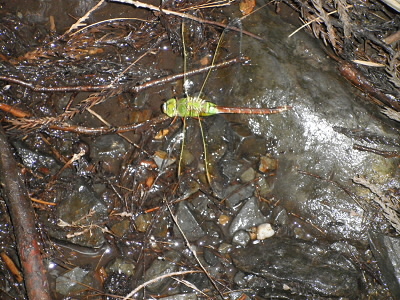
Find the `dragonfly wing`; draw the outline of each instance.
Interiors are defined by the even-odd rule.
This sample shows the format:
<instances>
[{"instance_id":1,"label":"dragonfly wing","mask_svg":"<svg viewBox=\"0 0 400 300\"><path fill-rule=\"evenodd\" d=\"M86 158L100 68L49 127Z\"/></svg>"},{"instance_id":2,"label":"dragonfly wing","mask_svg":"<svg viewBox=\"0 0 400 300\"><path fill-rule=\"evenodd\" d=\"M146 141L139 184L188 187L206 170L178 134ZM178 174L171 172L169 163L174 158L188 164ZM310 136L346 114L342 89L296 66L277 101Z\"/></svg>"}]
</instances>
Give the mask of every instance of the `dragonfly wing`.
<instances>
[{"instance_id":1,"label":"dragonfly wing","mask_svg":"<svg viewBox=\"0 0 400 300\"><path fill-rule=\"evenodd\" d=\"M235 89L238 76L240 74L241 64L239 63L227 68L212 69L207 76L207 80L203 82L203 85L201 89L201 93L205 92L204 94L206 99L219 105L229 106L233 106L233 92ZM242 57L241 49L242 40L241 27L242 27L240 19L235 19L229 23L225 30L221 34L217 43L214 48L214 52L211 65L215 65L222 62L235 58ZM239 30L233 30L233 28L237 29Z\"/></svg>"}]
</instances>

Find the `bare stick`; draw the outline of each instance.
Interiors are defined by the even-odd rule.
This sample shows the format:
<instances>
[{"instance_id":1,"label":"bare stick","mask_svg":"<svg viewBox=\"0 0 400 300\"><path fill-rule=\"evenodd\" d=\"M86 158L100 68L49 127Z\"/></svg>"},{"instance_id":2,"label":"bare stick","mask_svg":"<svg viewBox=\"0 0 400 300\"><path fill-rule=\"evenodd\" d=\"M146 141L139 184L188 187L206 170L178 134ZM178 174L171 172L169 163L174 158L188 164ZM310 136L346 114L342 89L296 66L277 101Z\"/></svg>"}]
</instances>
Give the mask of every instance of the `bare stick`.
<instances>
[{"instance_id":1,"label":"bare stick","mask_svg":"<svg viewBox=\"0 0 400 300\"><path fill-rule=\"evenodd\" d=\"M165 9L149 4L138 1L130 0L110 0L113 2L117 2L122 3L131 4L139 8L144 8L159 12L168 15L172 15L192 20L201 23L208 24L220 27L225 29L226 28L234 31L241 32L244 34L254 38L258 40L264 40L264 39L250 32L240 29L236 27L227 25L220 22L199 18L192 15L176 11Z\"/></svg>"},{"instance_id":2,"label":"bare stick","mask_svg":"<svg viewBox=\"0 0 400 300\"><path fill-rule=\"evenodd\" d=\"M93 7L83 16L67 30L64 34L64 36L71 32L79 27L85 26L87 24L82 22L84 22L88 19L92 12L94 11L102 5L105 1L106 0L101 0Z\"/></svg>"},{"instance_id":3,"label":"bare stick","mask_svg":"<svg viewBox=\"0 0 400 300\"><path fill-rule=\"evenodd\" d=\"M114 19L109 19L100 21L86 26L72 33L71 36L75 35L90 28L107 23L109 23L117 21L123 21L132 20L139 21L147 23L152 23L156 21L151 21L138 18L112 18Z\"/></svg>"},{"instance_id":4,"label":"bare stick","mask_svg":"<svg viewBox=\"0 0 400 300\"><path fill-rule=\"evenodd\" d=\"M131 297L140 290L148 285L158 281L162 279L174 276L178 276L183 275L194 273L198 273L200 271L180 271L178 272L173 272L166 274L160 276L147 281L142 284L138 286L127 295L123 298L123 300L127 300L132 299Z\"/></svg>"},{"instance_id":5,"label":"bare stick","mask_svg":"<svg viewBox=\"0 0 400 300\"><path fill-rule=\"evenodd\" d=\"M305 27L306 27L312 23L321 21L321 17L318 17L314 19L308 22L307 22L300 27L298 28L289 35L288 34L288 38L292 37L295 34ZM327 14L326 15L328 16L332 14L334 14L338 12L338 10L335 10ZM353 7L353 5L346 5L348 6L344 7L345 9Z\"/></svg>"},{"instance_id":6,"label":"bare stick","mask_svg":"<svg viewBox=\"0 0 400 300\"><path fill-rule=\"evenodd\" d=\"M35 218L35 213L32 204L25 186L22 180L20 172L9 145L4 132L0 124L0 179L3 197L4 197L10 214L17 243L19 258L23 269L24 279L29 300L51 300L50 290L45 267L43 262L42 251L39 241L39 235L36 229Z\"/></svg>"},{"instance_id":7,"label":"bare stick","mask_svg":"<svg viewBox=\"0 0 400 300\"><path fill-rule=\"evenodd\" d=\"M49 87L38 85L32 83L18 78L0 75L0 80L20 85L30 89L35 92L95 92L113 89L116 87L112 84L104 85L87 85L73 86L53 87ZM186 73L182 73L173 75L150 81L140 85L131 87L128 87L122 90L129 92L133 92L136 93L148 88L158 85L164 84L178 80L184 78L184 76L192 76L206 72L211 69L216 68L222 68L227 67L236 63L246 62L249 59L246 57L237 57L220 63L213 66L209 66L190 71Z\"/></svg>"}]
</instances>

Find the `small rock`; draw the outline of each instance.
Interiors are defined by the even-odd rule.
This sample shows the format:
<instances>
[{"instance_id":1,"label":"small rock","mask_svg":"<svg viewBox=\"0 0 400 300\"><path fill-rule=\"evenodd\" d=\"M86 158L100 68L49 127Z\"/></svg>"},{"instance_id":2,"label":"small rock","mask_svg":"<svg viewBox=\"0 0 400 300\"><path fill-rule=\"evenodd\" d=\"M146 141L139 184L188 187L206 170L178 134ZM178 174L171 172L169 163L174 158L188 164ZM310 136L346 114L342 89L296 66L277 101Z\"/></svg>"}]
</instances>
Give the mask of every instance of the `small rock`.
<instances>
[{"instance_id":1,"label":"small rock","mask_svg":"<svg viewBox=\"0 0 400 300\"><path fill-rule=\"evenodd\" d=\"M107 215L107 208L98 195L81 180L78 180L69 187L70 191L66 191L66 193L62 198L56 208L56 215L58 219L58 225L57 230L53 229L50 232L51 236L58 239L63 240L86 247L93 247L98 248L105 242L101 226L94 226L103 223Z\"/></svg>"},{"instance_id":2,"label":"small rock","mask_svg":"<svg viewBox=\"0 0 400 300\"><path fill-rule=\"evenodd\" d=\"M276 170L278 166L278 162L277 159L272 158L268 156L262 156L260 159L259 171L263 173L272 172Z\"/></svg>"},{"instance_id":3,"label":"small rock","mask_svg":"<svg viewBox=\"0 0 400 300\"><path fill-rule=\"evenodd\" d=\"M215 266L219 263L219 259L215 252L208 248L204 248L204 259L207 263L207 264L211 266Z\"/></svg>"},{"instance_id":4,"label":"small rock","mask_svg":"<svg viewBox=\"0 0 400 300\"><path fill-rule=\"evenodd\" d=\"M175 157L171 157L168 153L164 151L159 150L155 152L153 157L154 161L159 169L172 165L176 160L176 158Z\"/></svg>"},{"instance_id":5,"label":"small rock","mask_svg":"<svg viewBox=\"0 0 400 300\"><path fill-rule=\"evenodd\" d=\"M262 214L257 205L257 198L250 198L243 206L231 223L229 230L229 233L233 236L235 232L241 229L246 230L250 229L251 227L267 222L266 217Z\"/></svg>"},{"instance_id":6,"label":"small rock","mask_svg":"<svg viewBox=\"0 0 400 300\"><path fill-rule=\"evenodd\" d=\"M148 227L151 223L152 219L152 214L150 213L145 213L147 214L142 214L138 216L135 220L135 222L136 228L138 232L146 232L146 231Z\"/></svg>"},{"instance_id":7,"label":"small rock","mask_svg":"<svg viewBox=\"0 0 400 300\"><path fill-rule=\"evenodd\" d=\"M257 238L257 228L258 227L254 226L253 227L252 226L248 232L251 240L256 240Z\"/></svg>"},{"instance_id":8,"label":"small rock","mask_svg":"<svg viewBox=\"0 0 400 300\"><path fill-rule=\"evenodd\" d=\"M157 299L164 300L197 300L198 298L196 294L194 293L181 293L183 294L178 294L170 296L159 298Z\"/></svg>"},{"instance_id":9,"label":"small rock","mask_svg":"<svg viewBox=\"0 0 400 300\"><path fill-rule=\"evenodd\" d=\"M231 219L228 215L222 214L218 219L218 223L223 226L227 224L230 220Z\"/></svg>"},{"instance_id":10,"label":"small rock","mask_svg":"<svg viewBox=\"0 0 400 300\"><path fill-rule=\"evenodd\" d=\"M250 236L248 232L244 230L239 230L237 231L236 231L232 239L232 244L241 246L245 247L249 242L250 240Z\"/></svg>"},{"instance_id":11,"label":"small rock","mask_svg":"<svg viewBox=\"0 0 400 300\"><path fill-rule=\"evenodd\" d=\"M176 252L171 251L165 254L165 259L158 259L154 260L150 267L146 271L144 275L144 280L147 281L161 276L170 273L178 271L178 266L176 262L179 261L180 257ZM158 293L162 293L166 289L169 287L173 280L172 278L166 277L155 282L147 286L147 289L152 292Z\"/></svg>"},{"instance_id":12,"label":"small rock","mask_svg":"<svg viewBox=\"0 0 400 300\"><path fill-rule=\"evenodd\" d=\"M56 292L62 295L68 295L74 293L78 293L83 291L87 289L88 288L83 285L78 283L84 283L84 280L89 271L83 269L78 267L77 267L66 273L61 276L57 277L56 282Z\"/></svg>"},{"instance_id":13,"label":"small rock","mask_svg":"<svg viewBox=\"0 0 400 300\"><path fill-rule=\"evenodd\" d=\"M240 186L236 185L231 185L229 186L224 190L223 197L227 199L227 202L231 208L235 207L238 203L249 198L254 194L255 190L255 189L254 185L247 184L247 185Z\"/></svg>"},{"instance_id":14,"label":"small rock","mask_svg":"<svg viewBox=\"0 0 400 300\"><path fill-rule=\"evenodd\" d=\"M256 173L254 169L250 167L246 171L241 174L240 179L242 182L247 183L253 181L255 179Z\"/></svg>"},{"instance_id":15,"label":"small rock","mask_svg":"<svg viewBox=\"0 0 400 300\"><path fill-rule=\"evenodd\" d=\"M119 237L122 237L129 231L130 227L130 220L126 219L112 225L111 228L112 233Z\"/></svg>"},{"instance_id":16,"label":"small rock","mask_svg":"<svg viewBox=\"0 0 400 300\"><path fill-rule=\"evenodd\" d=\"M111 273L106 279L104 282L104 287L105 291L109 294L118 295L122 296L127 294L131 292L132 290L132 286L134 285L132 276L129 276L124 273Z\"/></svg>"},{"instance_id":17,"label":"small rock","mask_svg":"<svg viewBox=\"0 0 400 300\"><path fill-rule=\"evenodd\" d=\"M16 140L13 144L18 154L22 161L24 166L33 170L49 170L45 172L48 174L54 174L60 170L61 166L57 163L55 159L39 151L32 150L28 148L28 146L24 143Z\"/></svg>"},{"instance_id":18,"label":"small rock","mask_svg":"<svg viewBox=\"0 0 400 300\"><path fill-rule=\"evenodd\" d=\"M120 258L118 257L108 264L106 270L109 273L116 273L121 274L121 273L125 274L129 276L133 275L135 271L135 263L132 261L128 259L124 258Z\"/></svg>"},{"instance_id":19,"label":"small rock","mask_svg":"<svg viewBox=\"0 0 400 300\"><path fill-rule=\"evenodd\" d=\"M227 243L222 243L218 248L218 252L222 254L225 254L231 252L232 248L232 245Z\"/></svg>"},{"instance_id":20,"label":"small rock","mask_svg":"<svg viewBox=\"0 0 400 300\"><path fill-rule=\"evenodd\" d=\"M177 209L176 216L178 224L188 240L191 241L195 241L205 235L205 233L201 227L199 223L194 216L192 212L184 202L180 202ZM175 224L174 229L174 234L180 236L180 231Z\"/></svg>"},{"instance_id":21,"label":"small rock","mask_svg":"<svg viewBox=\"0 0 400 300\"><path fill-rule=\"evenodd\" d=\"M264 223L257 226L256 232L257 238L257 239L262 240L271 237L275 234L275 232L270 223Z\"/></svg>"},{"instance_id":22,"label":"small rock","mask_svg":"<svg viewBox=\"0 0 400 300\"><path fill-rule=\"evenodd\" d=\"M266 198L268 198L271 194L273 190L274 186L274 181L275 177L269 176L266 178L262 176L259 176L262 174L256 174L258 175L257 182L258 189L257 190L260 196Z\"/></svg>"}]
</instances>

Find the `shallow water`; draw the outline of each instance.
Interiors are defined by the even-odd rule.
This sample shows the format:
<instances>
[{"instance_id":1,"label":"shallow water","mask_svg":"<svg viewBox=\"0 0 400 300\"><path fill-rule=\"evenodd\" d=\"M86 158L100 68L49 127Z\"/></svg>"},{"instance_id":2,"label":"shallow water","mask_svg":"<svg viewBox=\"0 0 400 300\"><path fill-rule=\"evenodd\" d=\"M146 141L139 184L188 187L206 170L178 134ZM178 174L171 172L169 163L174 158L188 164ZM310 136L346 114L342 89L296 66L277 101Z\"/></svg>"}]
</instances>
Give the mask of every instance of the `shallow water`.
<instances>
[{"instance_id":1,"label":"shallow water","mask_svg":"<svg viewBox=\"0 0 400 300\"><path fill-rule=\"evenodd\" d=\"M284 23L274 15L264 11L244 22L244 27L252 29L268 41L263 44L243 36L243 53L251 58L251 64L242 68L241 84L235 95L235 105L269 107L284 105L291 105L293 109L280 115L262 116L229 116L229 120L240 120L249 126L253 133L275 141L272 151L279 160L279 166L273 194L279 200L292 212L300 215L325 231L329 239L349 238L361 242L366 242L363 210L354 200L359 190L351 181L354 176L363 175L372 180L388 186L393 184L392 180L398 173L398 159L388 159L371 153L354 150L353 145L357 143L375 148L394 150L392 146L357 141L335 131L335 127L364 130L368 133L398 139L398 134L395 125L377 112L377 108L362 98L359 91L343 80L336 69L336 62L330 58L321 49L321 44L304 32L300 32L290 38L286 37L296 29L292 26ZM340 220L340 226L331 226Z\"/></svg>"},{"instance_id":2,"label":"shallow water","mask_svg":"<svg viewBox=\"0 0 400 300\"><path fill-rule=\"evenodd\" d=\"M204 149L198 119L188 119L181 173L177 178L177 167L181 153L182 125L179 119L171 124L158 125L144 132L129 135L131 143L117 135L87 136L62 132L47 132L52 149L34 132L22 143L18 141L14 144L21 161L28 170L26 181L38 196L58 204L55 208L37 209L40 223L46 234L45 242L53 288L61 299L77 292L85 293L80 285L69 282L73 278L111 293L125 295L144 281L169 271L199 269L181 234L181 229L215 280L223 282L232 299L236 299L232 289L252 289L247 296L287 296L291 281L299 300L312 294L352 297L361 278L379 288L375 277L361 268L362 263L375 270L366 247L366 232L371 227L389 227L372 213L376 212L358 198L369 194L350 182L354 175L361 174L385 187L399 185L395 180L398 159L384 159L376 155L351 149L356 142L369 146L372 134L398 139L391 123L380 116L375 107L360 98L358 91L341 79L336 69L336 63L321 50L321 45L303 31L289 39L285 38L295 28L284 23L273 13L262 10L244 20L243 27L265 38L266 43L230 31L222 48L223 59L242 54L250 57L250 63L231 67L213 72L203 91L206 98L225 106L268 107L291 105L293 110L270 116L221 115L204 118L203 126L212 182L205 177ZM117 98L108 99L94 110L113 124L122 125L160 113L161 100L183 96L182 81L146 90L138 94L126 93ZM181 73L183 58L178 54L174 54L165 42L160 54L149 56L139 67L142 82L164 73ZM186 299L193 296L193 289L167 279L149 287L145 294L172 295ZM26 90L24 100L36 97L43 107L41 114L50 115L63 111L69 95L54 95L56 109L47 100L50 94L39 94ZM71 158L76 144L85 145L90 151L70 168L58 173L65 163L54 158L54 149ZM110 67L111 62L92 58L107 71L91 80L108 83L118 70ZM204 274L194 274L184 278L203 290L215 291ZM69 120L74 124L100 127L100 122L87 112ZM261 266L270 264L262 254L275 244L276 251L271 253L272 269L284 268L284 272L269 274ZM345 136L336 127L366 130L359 141ZM259 242L254 234L261 226L269 227L275 238ZM188 79L197 81L192 90L197 93L206 74ZM130 10L113 5L115 15L129 14ZM210 48L192 58L195 63L203 57L209 57ZM328 279L326 264L337 271L332 281ZM124 59L136 51L123 43ZM335 282L342 282L341 273L351 278L337 289ZM159 129L169 129L168 133L159 138L153 138ZM388 150L394 146L376 143L371 146ZM166 202L176 216L177 224L173 222ZM319 285L313 283L319 278L327 279ZM35 19L35 12L22 14ZM286 272L291 264L297 272ZM72 82L76 78L67 76L65 82ZM12 97L12 92L19 87L13 85L9 92ZM292 254L292 247L298 247L300 251ZM76 100L83 99L88 95L83 93ZM231 253L236 253L236 262L232 260ZM123 28L121 36L128 33Z\"/></svg>"}]
</instances>

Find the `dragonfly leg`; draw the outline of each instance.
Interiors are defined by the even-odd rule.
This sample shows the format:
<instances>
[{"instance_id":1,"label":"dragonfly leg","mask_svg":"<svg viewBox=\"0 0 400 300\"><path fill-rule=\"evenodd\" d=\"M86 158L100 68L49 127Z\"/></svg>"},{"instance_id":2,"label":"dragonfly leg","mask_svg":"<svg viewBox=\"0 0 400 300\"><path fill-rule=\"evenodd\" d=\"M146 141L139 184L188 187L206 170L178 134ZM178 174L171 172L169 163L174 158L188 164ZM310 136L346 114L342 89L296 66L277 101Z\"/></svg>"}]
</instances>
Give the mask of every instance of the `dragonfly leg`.
<instances>
[{"instance_id":1,"label":"dragonfly leg","mask_svg":"<svg viewBox=\"0 0 400 300\"><path fill-rule=\"evenodd\" d=\"M179 158L178 167L178 176L182 175L181 174L182 166L182 161L183 153L185 145L186 127L186 118L183 118L183 135L181 149L181 154ZM174 120L176 118L175 116Z\"/></svg>"}]
</instances>

